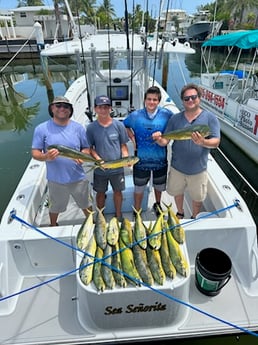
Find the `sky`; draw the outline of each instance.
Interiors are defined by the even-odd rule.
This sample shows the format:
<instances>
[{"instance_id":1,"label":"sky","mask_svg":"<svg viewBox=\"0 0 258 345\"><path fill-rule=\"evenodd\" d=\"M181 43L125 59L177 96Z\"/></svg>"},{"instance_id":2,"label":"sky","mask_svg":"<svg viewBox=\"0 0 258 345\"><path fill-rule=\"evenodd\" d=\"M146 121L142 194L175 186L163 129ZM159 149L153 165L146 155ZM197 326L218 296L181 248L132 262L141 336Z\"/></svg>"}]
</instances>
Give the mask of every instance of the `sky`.
<instances>
[{"instance_id":1,"label":"sky","mask_svg":"<svg viewBox=\"0 0 258 345\"><path fill-rule=\"evenodd\" d=\"M189 14L196 12L197 6L204 5L208 3L214 2L215 0L212 1L208 0L170 0L169 3L171 9L180 9L185 10ZM128 13L132 13L133 3L136 5L140 4L143 10L148 2L149 11L153 17L158 17L159 13L160 4L159 0L127 0ZM116 11L116 16L120 17L124 16L124 0L111 0L112 3ZM0 9L9 9L16 8L18 4L18 0L0 0ZM45 5L53 5L53 0L44 0ZM163 5L163 9L166 10L167 6L167 1L165 0ZM96 0L98 5L104 1Z\"/></svg>"}]
</instances>

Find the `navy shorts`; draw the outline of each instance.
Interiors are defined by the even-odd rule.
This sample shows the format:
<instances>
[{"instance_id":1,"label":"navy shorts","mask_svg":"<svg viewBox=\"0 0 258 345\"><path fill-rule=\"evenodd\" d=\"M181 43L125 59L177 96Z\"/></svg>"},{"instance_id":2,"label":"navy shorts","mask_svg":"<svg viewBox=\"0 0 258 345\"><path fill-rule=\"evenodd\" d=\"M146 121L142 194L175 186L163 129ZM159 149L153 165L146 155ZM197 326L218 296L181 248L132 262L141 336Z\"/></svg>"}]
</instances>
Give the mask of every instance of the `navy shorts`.
<instances>
[{"instance_id":1,"label":"navy shorts","mask_svg":"<svg viewBox=\"0 0 258 345\"><path fill-rule=\"evenodd\" d=\"M113 191L121 191L125 190L125 181L124 172L121 172L123 173L104 175L94 174L93 183L93 187L94 191L99 192L105 193L108 189L108 184L110 181Z\"/></svg>"}]
</instances>

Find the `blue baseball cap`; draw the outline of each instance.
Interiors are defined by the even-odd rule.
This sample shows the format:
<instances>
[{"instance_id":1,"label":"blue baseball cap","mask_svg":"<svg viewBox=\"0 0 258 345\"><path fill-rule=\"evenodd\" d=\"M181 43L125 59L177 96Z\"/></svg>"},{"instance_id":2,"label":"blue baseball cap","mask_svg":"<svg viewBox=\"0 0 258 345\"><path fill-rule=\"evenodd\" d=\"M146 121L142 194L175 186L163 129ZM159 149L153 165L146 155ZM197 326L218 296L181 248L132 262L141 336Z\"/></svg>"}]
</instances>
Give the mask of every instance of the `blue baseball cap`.
<instances>
[{"instance_id":1,"label":"blue baseball cap","mask_svg":"<svg viewBox=\"0 0 258 345\"><path fill-rule=\"evenodd\" d=\"M105 95L100 95L102 96L98 96L96 97L94 102L95 106L106 105L107 105L111 106L111 100Z\"/></svg>"}]
</instances>

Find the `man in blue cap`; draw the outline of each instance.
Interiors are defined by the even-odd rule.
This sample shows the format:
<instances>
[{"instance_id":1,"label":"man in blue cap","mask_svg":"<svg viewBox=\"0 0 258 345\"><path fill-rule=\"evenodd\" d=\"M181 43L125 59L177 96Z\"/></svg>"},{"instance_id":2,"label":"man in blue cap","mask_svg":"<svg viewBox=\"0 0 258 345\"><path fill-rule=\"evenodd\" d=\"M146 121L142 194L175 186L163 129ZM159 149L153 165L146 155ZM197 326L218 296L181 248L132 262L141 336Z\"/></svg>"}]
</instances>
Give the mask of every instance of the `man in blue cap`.
<instances>
[{"instance_id":1,"label":"man in blue cap","mask_svg":"<svg viewBox=\"0 0 258 345\"><path fill-rule=\"evenodd\" d=\"M90 146L91 154L94 158L105 161L115 160L128 156L128 150L127 143L129 140L126 130L122 122L112 118L110 114L112 109L111 104L111 100L106 95L102 95L95 98L95 102L94 102L97 119L88 125L87 130L87 138ZM94 172L93 188L96 192L96 203L98 208L102 210L105 205L105 195L108 188L109 181L113 190L113 196L115 211L115 215L120 221L122 218L122 192L125 188L124 168L110 169L104 169L96 168Z\"/></svg>"}]
</instances>

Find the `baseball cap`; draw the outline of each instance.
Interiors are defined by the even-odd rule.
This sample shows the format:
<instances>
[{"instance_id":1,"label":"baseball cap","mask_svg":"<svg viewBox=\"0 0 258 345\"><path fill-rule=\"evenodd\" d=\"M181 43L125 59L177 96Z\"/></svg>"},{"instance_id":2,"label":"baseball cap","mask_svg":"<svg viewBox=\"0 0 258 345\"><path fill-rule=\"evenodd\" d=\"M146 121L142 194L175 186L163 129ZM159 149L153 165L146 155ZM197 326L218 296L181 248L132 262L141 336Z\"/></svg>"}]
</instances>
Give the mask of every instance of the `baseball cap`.
<instances>
[{"instance_id":1,"label":"baseball cap","mask_svg":"<svg viewBox=\"0 0 258 345\"><path fill-rule=\"evenodd\" d=\"M56 97L55 97L53 101L51 102L53 103L50 103L48 108L50 116L53 117L53 113L51 109L51 106L54 104L61 103L65 103L69 105L71 109L71 112L70 117L72 116L73 112L73 107L69 100L66 97L62 96L58 96Z\"/></svg>"},{"instance_id":2,"label":"baseball cap","mask_svg":"<svg viewBox=\"0 0 258 345\"><path fill-rule=\"evenodd\" d=\"M98 96L96 97L94 102L95 106L106 105L112 106L111 105L111 100L109 99L110 98L104 95L100 95L102 96Z\"/></svg>"}]
</instances>

